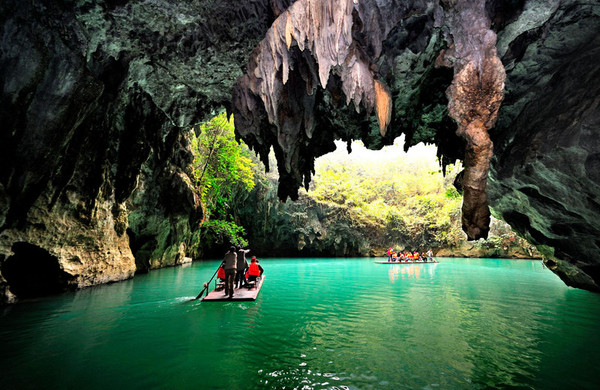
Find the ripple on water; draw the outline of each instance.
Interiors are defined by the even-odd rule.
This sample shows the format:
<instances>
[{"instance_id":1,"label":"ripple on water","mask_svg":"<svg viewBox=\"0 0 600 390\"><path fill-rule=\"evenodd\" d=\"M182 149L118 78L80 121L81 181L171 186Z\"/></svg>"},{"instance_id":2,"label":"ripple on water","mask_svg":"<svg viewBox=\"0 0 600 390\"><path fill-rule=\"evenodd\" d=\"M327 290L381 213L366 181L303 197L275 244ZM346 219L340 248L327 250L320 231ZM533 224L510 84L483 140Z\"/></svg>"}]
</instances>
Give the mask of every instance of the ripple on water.
<instances>
[{"instance_id":1,"label":"ripple on water","mask_svg":"<svg viewBox=\"0 0 600 390\"><path fill-rule=\"evenodd\" d=\"M256 302L227 302L207 304L192 299L203 282L209 280L218 262L194 265L188 268L155 271L129 282L33 302L5 312L0 320L0 365L7 374L0 377L0 388L13 388L26 377L30 388L86 387L92 382L96 388L133 387L175 388L180 387L223 388L408 389L421 388L466 389L519 387L526 388L567 388L576 382L578 388L600 388L594 365L600 360L600 343L598 332L600 296L566 287L552 274L533 263L490 260L446 260L439 264L409 265L377 265L369 259L267 259L262 262L268 276ZM224 366L236 375L224 375Z\"/></svg>"}]
</instances>

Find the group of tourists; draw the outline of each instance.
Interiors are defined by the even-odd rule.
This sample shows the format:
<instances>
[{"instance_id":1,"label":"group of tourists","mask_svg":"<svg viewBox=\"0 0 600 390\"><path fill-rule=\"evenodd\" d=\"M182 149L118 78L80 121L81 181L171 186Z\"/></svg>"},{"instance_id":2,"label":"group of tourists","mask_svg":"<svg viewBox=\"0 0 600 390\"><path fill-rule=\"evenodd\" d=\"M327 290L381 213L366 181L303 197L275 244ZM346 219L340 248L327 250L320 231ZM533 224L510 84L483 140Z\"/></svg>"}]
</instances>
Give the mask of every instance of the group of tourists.
<instances>
[{"instance_id":1,"label":"group of tourists","mask_svg":"<svg viewBox=\"0 0 600 390\"><path fill-rule=\"evenodd\" d=\"M434 261L433 257L433 253L430 248L424 255L418 251L407 251L403 252L394 250L393 248L389 248L387 252L388 258L388 262L425 262Z\"/></svg>"},{"instance_id":2,"label":"group of tourists","mask_svg":"<svg viewBox=\"0 0 600 390\"><path fill-rule=\"evenodd\" d=\"M231 246L228 252L225 254L223 262L218 270L217 277L224 282L225 295L231 298L234 296L234 288L250 287L251 285L256 283L257 279L262 275L264 271L256 257L252 257L249 265L245 255L251 250L239 247Z\"/></svg>"}]
</instances>

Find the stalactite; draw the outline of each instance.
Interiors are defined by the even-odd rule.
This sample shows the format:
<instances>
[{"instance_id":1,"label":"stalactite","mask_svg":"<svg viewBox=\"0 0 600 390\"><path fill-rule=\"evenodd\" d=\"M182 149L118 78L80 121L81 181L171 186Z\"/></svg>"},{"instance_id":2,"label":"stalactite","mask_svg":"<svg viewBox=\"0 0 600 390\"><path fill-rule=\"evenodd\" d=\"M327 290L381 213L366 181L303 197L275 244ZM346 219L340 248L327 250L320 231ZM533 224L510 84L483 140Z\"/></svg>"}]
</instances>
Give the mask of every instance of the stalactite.
<instances>
[{"instance_id":1,"label":"stalactite","mask_svg":"<svg viewBox=\"0 0 600 390\"><path fill-rule=\"evenodd\" d=\"M454 68L454 79L447 91L449 102L449 114L458 124L457 134L466 139L466 151L464 159L464 176L462 181L464 192L462 215L463 229L470 239L486 238L489 230L490 216L486 188L491 159L493 154L493 144L487 132L495 123L504 94L505 71L496 51L496 35L490 29L490 22L485 11L485 1L465 2L454 0L441 1L445 12L445 24L449 29L445 37L450 44L449 49L442 53L438 61Z\"/></svg>"},{"instance_id":2,"label":"stalactite","mask_svg":"<svg viewBox=\"0 0 600 390\"><path fill-rule=\"evenodd\" d=\"M245 139L250 137L249 145L256 148L264 162L271 146L268 139L272 140L277 154L282 155L283 163L279 163L283 181L289 188L280 189L283 198L296 197L297 187L310 181L312 162L305 162L297 149L302 145L309 146L315 128L314 113L314 94L317 87L326 88L331 76L339 77L347 105L353 102L357 113L363 106L368 114L375 109L379 121L381 134L385 134L391 119L391 96L382 81L376 80L372 67L372 60L353 38L353 14L358 6L351 0L327 0L319 1L299 0L286 10L274 23L254 52L246 75L239 79L234 91L234 111L238 135ZM267 123L262 122L260 111L266 114ZM273 131L267 131L263 127L271 127Z\"/></svg>"},{"instance_id":3,"label":"stalactite","mask_svg":"<svg viewBox=\"0 0 600 390\"><path fill-rule=\"evenodd\" d=\"M486 183L493 146L487 131L494 125L503 96L505 71L496 54L496 36L490 29L490 23L485 10L485 1L444 0L440 2L412 1L383 3L371 1L298 0L275 21L253 54L246 75L239 79L234 90L234 110L237 133L266 160L272 145L278 160L280 179L279 196L297 198L297 188L310 182L314 159L329 150L311 141L317 132L315 114L317 88L327 89L334 95L344 95L346 105L353 103L357 114L363 109L369 115L375 110L381 136L385 137L391 123L393 102L389 90L377 73L376 63L382 51L382 43L391 31L410 15L429 12L431 6L435 7L435 22L442 30L449 46L438 58L439 64L454 68L454 79L447 91L449 114L458 124L457 132L466 142L464 185L463 226L470 239L488 236L490 214L486 194Z\"/></svg>"},{"instance_id":4,"label":"stalactite","mask_svg":"<svg viewBox=\"0 0 600 390\"><path fill-rule=\"evenodd\" d=\"M392 103L390 95L383 84L377 80L375 80L375 102L379 126L381 135L385 136L387 128L390 122L391 118L391 109Z\"/></svg>"}]
</instances>

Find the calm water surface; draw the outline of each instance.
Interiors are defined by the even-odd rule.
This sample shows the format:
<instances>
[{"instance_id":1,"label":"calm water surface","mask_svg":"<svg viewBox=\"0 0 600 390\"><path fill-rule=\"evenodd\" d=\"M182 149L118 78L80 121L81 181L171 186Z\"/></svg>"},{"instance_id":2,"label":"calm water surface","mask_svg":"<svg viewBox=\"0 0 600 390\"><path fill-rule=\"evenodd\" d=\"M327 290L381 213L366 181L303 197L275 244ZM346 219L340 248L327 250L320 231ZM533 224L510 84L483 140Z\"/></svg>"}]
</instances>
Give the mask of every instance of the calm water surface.
<instances>
[{"instance_id":1,"label":"calm water surface","mask_svg":"<svg viewBox=\"0 0 600 390\"><path fill-rule=\"evenodd\" d=\"M266 281L256 301L217 303L191 301L216 269L217 261L197 263L191 266L159 270L128 281L19 304L0 310L0 389L80 389L155 388L210 389L315 388L368 389L483 389L487 388L600 389L600 295L569 288L539 262L484 259L442 259L440 264L375 265L372 259L264 259Z\"/></svg>"}]
</instances>

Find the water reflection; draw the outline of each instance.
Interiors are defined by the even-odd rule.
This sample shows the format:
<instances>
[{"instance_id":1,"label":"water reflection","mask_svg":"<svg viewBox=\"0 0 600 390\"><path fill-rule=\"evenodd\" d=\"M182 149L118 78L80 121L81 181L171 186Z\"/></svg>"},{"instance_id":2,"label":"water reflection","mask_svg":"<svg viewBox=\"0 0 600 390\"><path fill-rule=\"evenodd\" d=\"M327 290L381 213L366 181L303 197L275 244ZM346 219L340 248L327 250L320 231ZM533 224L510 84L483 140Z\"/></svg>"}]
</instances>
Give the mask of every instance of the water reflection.
<instances>
[{"instance_id":1,"label":"water reflection","mask_svg":"<svg viewBox=\"0 0 600 390\"><path fill-rule=\"evenodd\" d=\"M381 266L364 259L268 259L263 262L268 277L256 302L204 303L187 301L213 273L217 262L159 271L125 282L12 308L0 317L0 363L6 373L0 377L0 388L15 388L17 383L27 388L245 388L433 388L454 389L505 388L598 388L599 381L593 370L600 359L599 296L565 287L555 276L534 262L507 262L491 260L445 260L438 264L398 264ZM227 369L236 375L223 375Z\"/></svg>"},{"instance_id":2,"label":"water reflection","mask_svg":"<svg viewBox=\"0 0 600 390\"><path fill-rule=\"evenodd\" d=\"M430 278L434 276L435 268L439 263L423 264L412 264L408 263L406 264L399 264L387 265L389 269L388 273L390 282L394 283L396 281L400 279L417 279L425 277Z\"/></svg>"}]
</instances>

